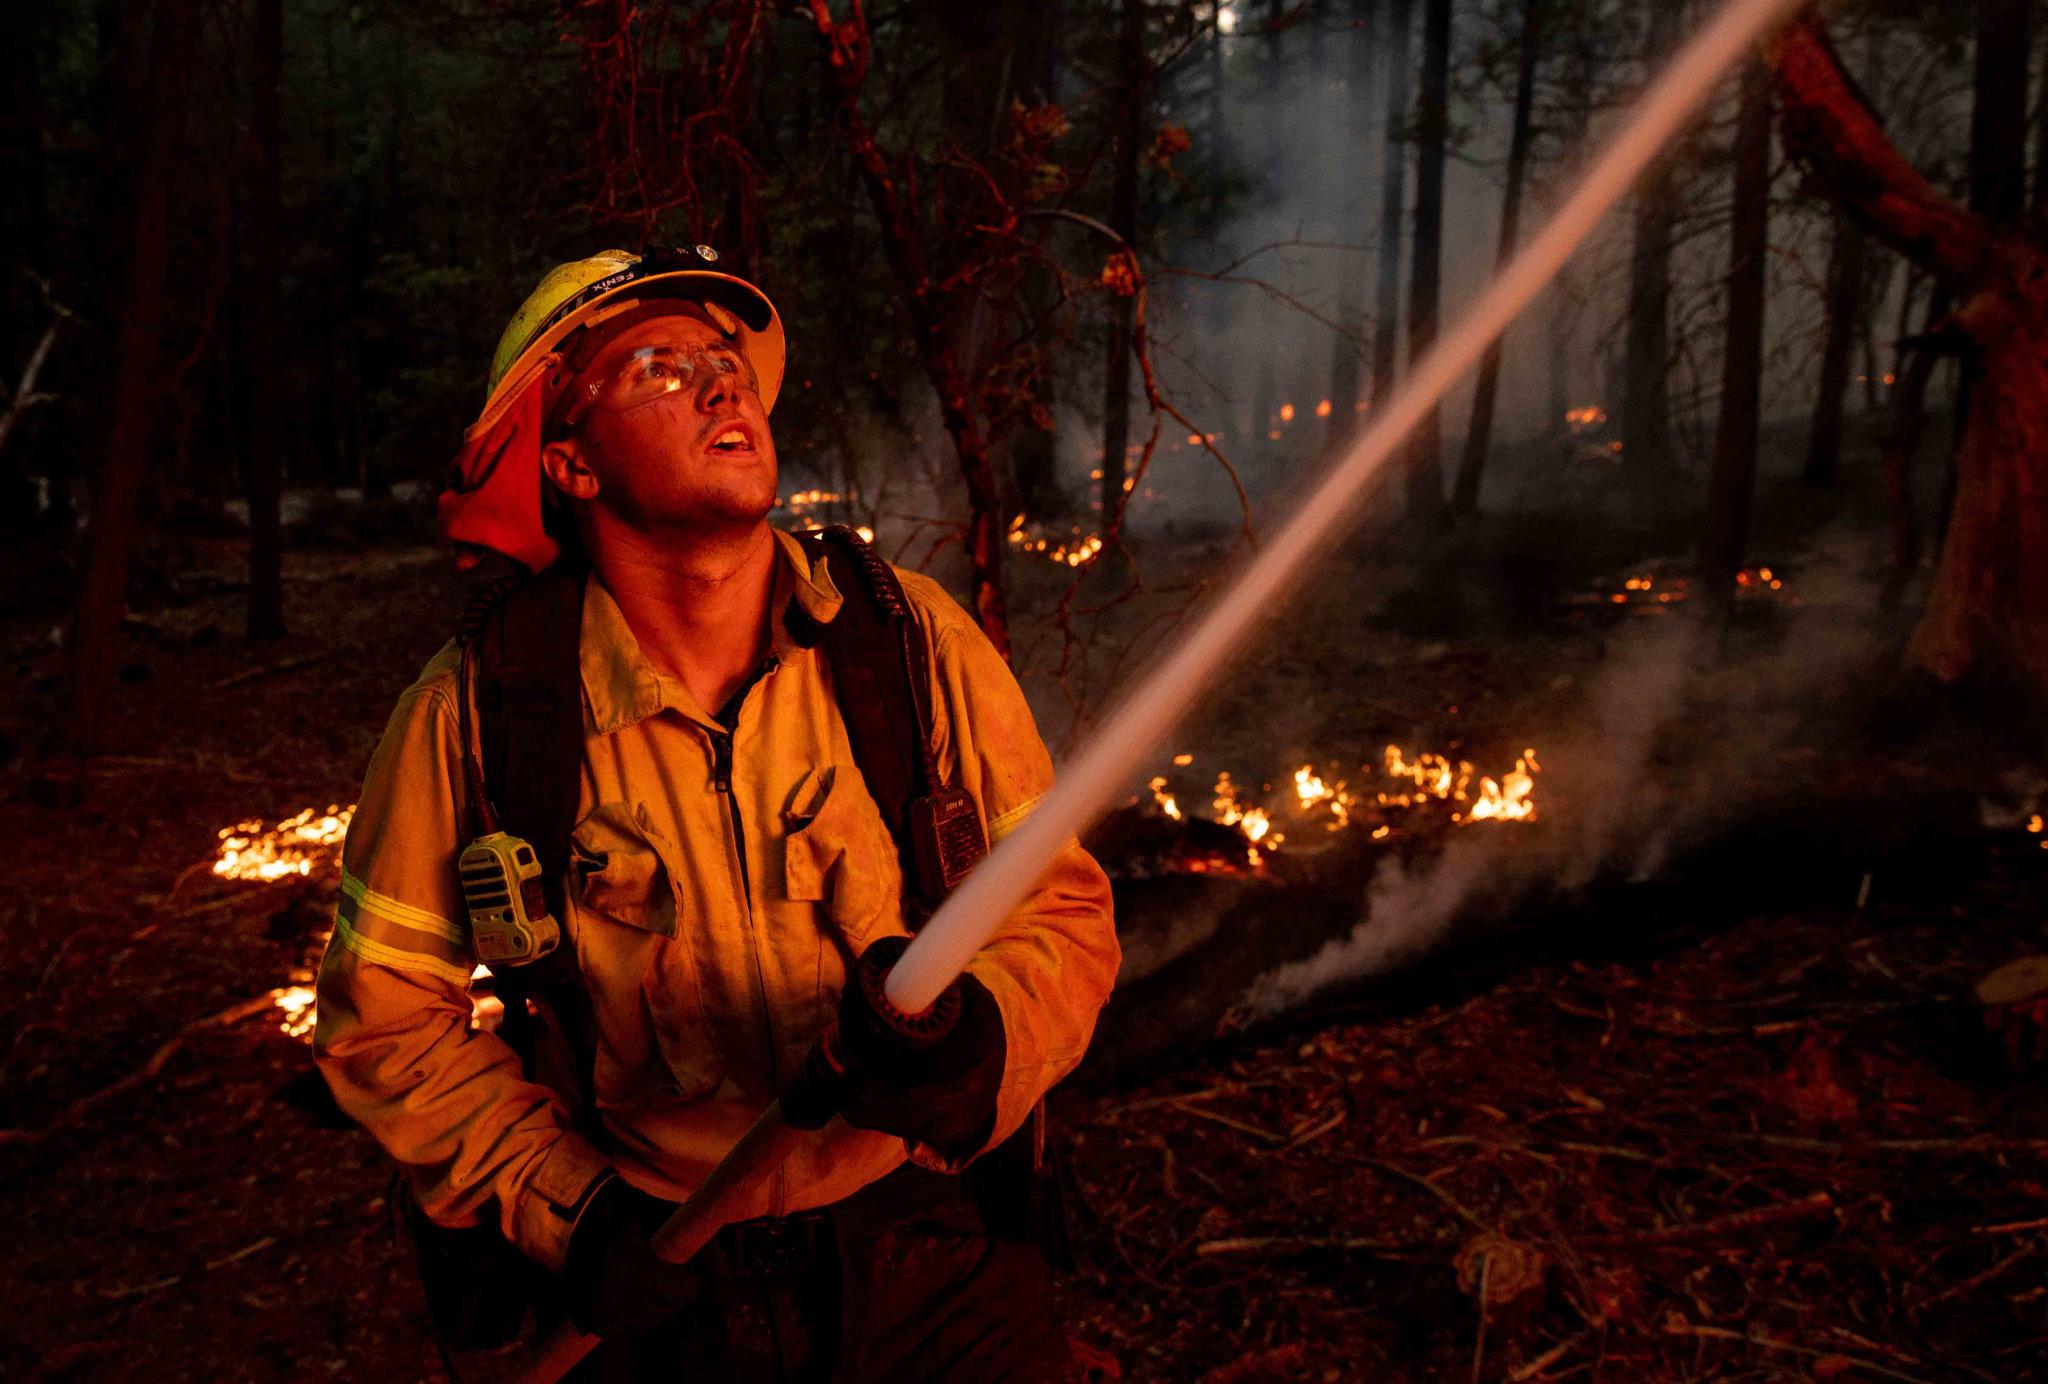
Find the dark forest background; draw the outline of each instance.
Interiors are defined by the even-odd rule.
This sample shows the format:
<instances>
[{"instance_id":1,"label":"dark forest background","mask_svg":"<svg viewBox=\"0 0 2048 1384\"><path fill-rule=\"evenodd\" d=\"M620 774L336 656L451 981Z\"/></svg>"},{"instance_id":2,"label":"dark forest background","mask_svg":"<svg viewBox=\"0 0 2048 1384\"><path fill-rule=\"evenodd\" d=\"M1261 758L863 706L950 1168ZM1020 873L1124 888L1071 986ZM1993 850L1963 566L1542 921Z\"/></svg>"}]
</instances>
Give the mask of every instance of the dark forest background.
<instances>
[{"instance_id":1,"label":"dark forest background","mask_svg":"<svg viewBox=\"0 0 2048 1384\"><path fill-rule=\"evenodd\" d=\"M10 7L0 24L0 225L0 503L11 606L48 609L72 658L66 735L91 740L124 614L176 596L182 539L248 534L248 635L283 635L282 548L336 534L421 536L502 323L548 266L610 244L707 243L775 296L790 327L793 375L775 420L790 493L817 488L810 516L875 524L897 560L938 567L1007 649L1016 566L1051 557L1102 601L1130 588L1148 520L1252 529L1265 508L1339 444L1559 186L1704 7L1677 0L1118 0L829 6L734 0L575 3L103 0ZM1890 458L1892 550L1902 596L1935 550L1955 484L1909 474L1914 450L1962 391L1970 354L1934 340L1958 296L1950 282L1875 242L1771 140L1772 83L1760 61L1655 172L1490 365L1415 441L1400 494L1380 506L1426 535L1486 509L1527 503L1531 466L1569 457L1579 509L1683 517L1709 589L1741 573L1759 440L1776 419L1802 428L1803 479L1820 491ZM2029 79L2039 26L2027 0L1863 0L1831 7L1835 49L1904 155L1942 191L2012 225L2040 192L2048 106ZM1074 591L1039 579L1024 613L1071 637ZM1523 465L1512 498L1487 469Z\"/></svg>"}]
</instances>

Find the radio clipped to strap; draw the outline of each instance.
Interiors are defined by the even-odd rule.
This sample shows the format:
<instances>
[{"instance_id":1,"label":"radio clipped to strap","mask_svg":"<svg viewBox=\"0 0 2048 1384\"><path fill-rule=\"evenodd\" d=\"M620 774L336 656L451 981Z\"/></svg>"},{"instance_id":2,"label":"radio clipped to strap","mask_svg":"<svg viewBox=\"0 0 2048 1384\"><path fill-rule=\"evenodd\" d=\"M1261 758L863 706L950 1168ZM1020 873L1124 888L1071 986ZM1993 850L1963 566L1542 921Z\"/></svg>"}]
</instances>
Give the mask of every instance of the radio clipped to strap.
<instances>
[{"instance_id":1,"label":"radio clipped to strap","mask_svg":"<svg viewBox=\"0 0 2048 1384\"><path fill-rule=\"evenodd\" d=\"M917 887L924 900L943 899L987 852L977 803L965 789L946 782L908 804L912 859L918 876Z\"/></svg>"},{"instance_id":2,"label":"radio clipped to strap","mask_svg":"<svg viewBox=\"0 0 2048 1384\"><path fill-rule=\"evenodd\" d=\"M563 934L546 901L545 869L533 845L523 837L504 830L487 790L468 711L474 687L474 640L463 643L459 701L463 760L480 833L459 852L457 864L459 885L467 915L472 950L477 961L495 970L525 966L554 953Z\"/></svg>"},{"instance_id":3,"label":"radio clipped to strap","mask_svg":"<svg viewBox=\"0 0 2048 1384\"><path fill-rule=\"evenodd\" d=\"M461 889L468 916L472 946L478 962L494 968L529 964L553 952L560 942L560 927L549 911L542 882L542 870L531 843L501 829L473 839L460 853L458 867Z\"/></svg>"}]
</instances>

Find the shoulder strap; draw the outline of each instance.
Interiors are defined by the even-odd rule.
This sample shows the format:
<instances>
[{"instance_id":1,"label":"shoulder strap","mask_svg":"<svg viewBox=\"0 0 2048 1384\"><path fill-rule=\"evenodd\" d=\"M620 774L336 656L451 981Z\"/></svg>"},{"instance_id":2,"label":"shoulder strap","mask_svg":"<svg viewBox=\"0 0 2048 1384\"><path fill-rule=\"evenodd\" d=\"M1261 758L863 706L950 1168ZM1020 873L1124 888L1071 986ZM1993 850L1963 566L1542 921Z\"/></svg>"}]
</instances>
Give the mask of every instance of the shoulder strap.
<instances>
[{"instance_id":1,"label":"shoulder strap","mask_svg":"<svg viewBox=\"0 0 2048 1384\"><path fill-rule=\"evenodd\" d=\"M502 591L474 627L475 696L483 794L500 827L529 842L541 867L541 884L550 911L559 923L565 918L564 880L579 797L584 744L579 632L586 575L576 568L560 565ZM494 972L494 987L505 1008L501 1035L518 1055L529 1078L548 1081L566 1096L574 1087L585 1131L595 1128L589 1069L594 1048L582 1039L588 1030L579 988L570 983L574 946L565 929L557 949L539 961ZM547 1019L559 1029L578 1070L549 1075L527 999L542 1000Z\"/></svg>"},{"instance_id":2,"label":"shoulder strap","mask_svg":"<svg viewBox=\"0 0 2048 1384\"><path fill-rule=\"evenodd\" d=\"M969 794L941 779L932 750L931 676L925 643L894 570L848 526L837 525L798 535L815 561L823 561L843 600L838 616L818 630L817 638L832 672L837 703L846 725L855 760L898 848L912 925L936 909L952 885L985 848L981 821Z\"/></svg>"},{"instance_id":3,"label":"shoulder strap","mask_svg":"<svg viewBox=\"0 0 2048 1384\"><path fill-rule=\"evenodd\" d=\"M477 640L477 704L482 768L487 793L506 829L530 842L542 867L550 909L561 918L560 888L577 810L584 742L579 630L585 585L582 572L557 566L505 593L485 618Z\"/></svg>"}]
</instances>

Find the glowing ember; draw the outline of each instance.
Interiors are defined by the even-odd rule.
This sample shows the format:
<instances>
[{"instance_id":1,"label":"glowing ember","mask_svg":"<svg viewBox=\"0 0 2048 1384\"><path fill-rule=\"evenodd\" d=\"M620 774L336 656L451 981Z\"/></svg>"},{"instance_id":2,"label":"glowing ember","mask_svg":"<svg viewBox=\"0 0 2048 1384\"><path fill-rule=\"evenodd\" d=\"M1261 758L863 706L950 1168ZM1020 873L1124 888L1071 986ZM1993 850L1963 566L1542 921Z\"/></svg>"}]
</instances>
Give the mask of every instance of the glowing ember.
<instances>
[{"instance_id":1,"label":"glowing ember","mask_svg":"<svg viewBox=\"0 0 2048 1384\"><path fill-rule=\"evenodd\" d=\"M2029 819L2026 825L2026 829L2030 834L2041 835L2045 838L2039 843L2042 850L2048 850L2048 831L2044 831L2044 817L2040 814L2033 814Z\"/></svg>"},{"instance_id":2,"label":"glowing ember","mask_svg":"<svg viewBox=\"0 0 2048 1384\"><path fill-rule=\"evenodd\" d=\"M1462 816L1465 821L1495 820L1510 821L1532 819L1536 810L1533 802L1534 774L1540 771L1533 749L1526 749L1513 768L1498 784L1491 778L1481 778L1479 786L1479 796Z\"/></svg>"},{"instance_id":3,"label":"glowing ember","mask_svg":"<svg viewBox=\"0 0 2048 1384\"><path fill-rule=\"evenodd\" d=\"M1332 818L1326 826L1327 830L1335 831L1349 825L1351 808L1354 801L1348 792L1346 781L1339 780L1333 788L1315 773L1312 765L1302 765L1294 772L1294 786L1300 808L1305 814L1319 807L1328 807Z\"/></svg>"},{"instance_id":4,"label":"glowing ember","mask_svg":"<svg viewBox=\"0 0 2048 1384\"><path fill-rule=\"evenodd\" d=\"M1416 792L1379 793L1378 799L1383 805L1410 806L1427 799L1463 798L1465 786L1471 775L1471 765L1463 764L1457 772L1446 757L1424 752L1412 763L1407 761L1400 747L1389 744L1383 756L1388 779L1403 780L1412 785Z\"/></svg>"},{"instance_id":5,"label":"glowing ember","mask_svg":"<svg viewBox=\"0 0 2048 1384\"><path fill-rule=\"evenodd\" d=\"M1103 540L1097 535L1083 535L1077 525L1066 539L1054 539L1034 532L1027 528L1025 519L1021 515L1013 519L1007 535L1008 542L1020 551L1043 555L1051 561L1076 568L1087 564L1103 549ZM1135 482L1127 479L1124 489L1128 492Z\"/></svg>"},{"instance_id":6,"label":"glowing ember","mask_svg":"<svg viewBox=\"0 0 2048 1384\"><path fill-rule=\"evenodd\" d=\"M1166 817L1173 820L1182 820L1182 813L1173 794L1166 791L1167 779L1163 776L1156 776L1150 780L1149 787L1153 794L1155 803Z\"/></svg>"},{"instance_id":7,"label":"glowing ember","mask_svg":"<svg viewBox=\"0 0 2048 1384\"><path fill-rule=\"evenodd\" d=\"M1285 403L1280 406L1278 417L1284 423L1292 421L1295 415L1294 405L1290 403Z\"/></svg>"},{"instance_id":8,"label":"glowing ember","mask_svg":"<svg viewBox=\"0 0 2048 1384\"><path fill-rule=\"evenodd\" d=\"M311 987L297 984L281 988L274 993L274 1003L280 1015L278 1027L280 1032L293 1039L308 1039L316 1023L315 992Z\"/></svg>"},{"instance_id":9,"label":"glowing ember","mask_svg":"<svg viewBox=\"0 0 2048 1384\"><path fill-rule=\"evenodd\" d=\"M1661 575L1652 572L1625 577L1620 590L1574 598L1573 604L1602 604L1630 607L1654 614L1664 613L1661 608L1686 601L1689 595L1687 578ZM1745 602L1779 595L1792 604L1800 604L1798 598L1785 592L1786 583L1780 573L1768 566L1740 570L1734 577L1736 597Z\"/></svg>"},{"instance_id":10,"label":"glowing ember","mask_svg":"<svg viewBox=\"0 0 2048 1384\"><path fill-rule=\"evenodd\" d=\"M843 502L846 497L841 494L820 489L812 489L795 493L778 503L793 514L801 514L809 509Z\"/></svg>"},{"instance_id":11,"label":"glowing ember","mask_svg":"<svg viewBox=\"0 0 2048 1384\"><path fill-rule=\"evenodd\" d=\"M1318 418L1328 418L1333 410L1331 400L1325 399L1318 402L1315 409L1315 413Z\"/></svg>"},{"instance_id":12,"label":"glowing ember","mask_svg":"<svg viewBox=\"0 0 2048 1384\"><path fill-rule=\"evenodd\" d=\"M1609 415L1599 406L1587 406L1568 410L1565 415L1565 422L1575 431L1598 426L1606 422Z\"/></svg>"},{"instance_id":13,"label":"glowing ember","mask_svg":"<svg viewBox=\"0 0 2048 1384\"><path fill-rule=\"evenodd\" d=\"M316 864L331 863L343 841L355 806L330 805L324 812L310 807L267 828L260 819L245 821L219 831L219 847L212 873L231 879L269 881L310 874Z\"/></svg>"},{"instance_id":14,"label":"glowing ember","mask_svg":"<svg viewBox=\"0 0 2048 1384\"><path fill-rule=\"evenodd\" d=\"M1184 753L1174 756L1172 763L1180 767L1185 767L1193 763L1193 755L1189 753Z\"/></svg>"}]
</instances>

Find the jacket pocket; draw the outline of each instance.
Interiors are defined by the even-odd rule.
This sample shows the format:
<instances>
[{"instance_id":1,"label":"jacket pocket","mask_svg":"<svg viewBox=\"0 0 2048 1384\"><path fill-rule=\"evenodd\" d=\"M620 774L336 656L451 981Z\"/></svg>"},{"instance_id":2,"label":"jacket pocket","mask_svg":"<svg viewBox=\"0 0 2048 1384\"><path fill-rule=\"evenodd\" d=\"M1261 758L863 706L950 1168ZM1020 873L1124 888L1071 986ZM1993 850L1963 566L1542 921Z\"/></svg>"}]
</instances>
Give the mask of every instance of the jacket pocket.
<instances>
[{"instance_id":1,"label":"jacket pocket","mask_svg":"<svg viewBox=\"0 0 2048 1384\"><path fill-rule=\"evenodd\" d=\"M615 923L668 938L676 937L676 903L671 868L674 853L649 824L645 809L622 803L601 804L573 830L571 841L570 875L573 892L585 909Z\"/></svg>"},{"instance_id":2,"label":"jacket pocket","mask_svg":"<svg viewBox=\"0 0 2048 1384\"><path fill-rule=\"evenodd\" d=\"M580 916L576 939L577 963L590 997L596 1044L593 1074L598 1105L609 1108L667 1103L695 1098L717 1084L720 1072L692 958L678 928L675 845L652 826L643 806L608 802L595 808L572 832L568 890Z\"/></svg>"},{"instance_id":3,"label":"jacket pocket","mask_svg":"<svg viewBox=\"0 0 2048 1384\"><path fill-rule=\"evenodd\" d=\"M845 763L813 769L799 784L785 810L785 895L792 901L818 903L855 955L863 950L901 879L892 841L856 767Z\"/></svg>"}]
</instances>

